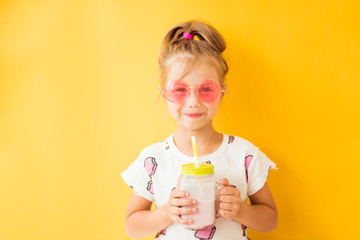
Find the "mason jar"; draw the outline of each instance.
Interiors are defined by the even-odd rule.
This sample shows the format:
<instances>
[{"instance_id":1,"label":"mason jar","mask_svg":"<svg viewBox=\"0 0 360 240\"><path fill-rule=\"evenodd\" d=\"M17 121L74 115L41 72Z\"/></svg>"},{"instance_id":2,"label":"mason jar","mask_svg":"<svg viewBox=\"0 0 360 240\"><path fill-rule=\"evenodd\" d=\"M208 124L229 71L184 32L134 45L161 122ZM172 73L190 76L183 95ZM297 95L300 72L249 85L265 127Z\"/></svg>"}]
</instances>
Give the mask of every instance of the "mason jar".
<instances>
[{"instance_id":1,"label":"mason jar","mask_svg":"<svg viewBox=\"0 0 360 240\"><path fill-rule=\"evenodd\" d=\"M180 190L186 191L190 193L189 198L197 200L197 204L195 207L197 208L197 212L193 214L186 215L182 215L182 218L185 219L191 218L194 222L190 225L186 225L186 228L194 230L204 229L211 228L215 223L215 192L214 169L214 165L207 163L200 163L200 166L196 167L194 163L182 165L182 178L180 184ZM189 208L193 208L195 206L185 206Z\"/></svg>"}]
</instances>

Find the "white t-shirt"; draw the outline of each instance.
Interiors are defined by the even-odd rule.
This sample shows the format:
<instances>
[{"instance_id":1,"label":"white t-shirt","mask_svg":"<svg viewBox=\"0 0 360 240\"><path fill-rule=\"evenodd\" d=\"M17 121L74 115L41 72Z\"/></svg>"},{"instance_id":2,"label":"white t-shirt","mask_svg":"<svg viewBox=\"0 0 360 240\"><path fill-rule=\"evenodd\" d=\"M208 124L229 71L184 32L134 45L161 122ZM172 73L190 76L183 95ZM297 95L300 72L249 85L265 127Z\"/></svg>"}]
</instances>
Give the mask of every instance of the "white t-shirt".
<instances>
[{"instance_id":1,"label":"white t-shirt","mask_svg":"<svg viewBox=\"0 0 360 240\"><path fill-rule=\"evenodd\" d=\"M194 162L193 158L186 155L179 151L174 142L173 134L162 142L154 144L144 149L139 156L121 175L124 180L129 186L133 188L134 193L150 201L155 201L156 206L159 207L167 203L171 192L176 186L177 180L181 173L181 165ZM227 178L232 186L237 188L240 192L242 201L246 202L248 196L252 195L262 188L266 181L270 169L275 168L275 164L270 160L255 146L250 142L239 137L223 134L223 140L221 146L214 152L208 155L199 157L200 162L209 162L214 165L214 179L218 182L223 178ZM214 228L195 231L184 228L184 226L174 223L170 225L156 235L156 239L179 240L201 239L206 240L210 239L215 240L232 240L247 239L247 234L246 227L235 221L229 220L222 217L217 217Z\"/></svg>"}]
</instances>

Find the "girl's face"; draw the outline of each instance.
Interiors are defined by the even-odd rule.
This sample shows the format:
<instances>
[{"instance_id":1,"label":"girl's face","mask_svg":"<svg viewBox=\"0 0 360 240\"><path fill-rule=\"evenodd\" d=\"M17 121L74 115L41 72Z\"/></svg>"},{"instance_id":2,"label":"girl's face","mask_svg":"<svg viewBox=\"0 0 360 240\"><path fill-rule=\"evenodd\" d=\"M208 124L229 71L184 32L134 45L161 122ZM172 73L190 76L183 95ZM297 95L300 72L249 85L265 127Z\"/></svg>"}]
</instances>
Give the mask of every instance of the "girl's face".
<instances>
[{"instance_id":1,"label":"girl's face","mask_svg":"<svg viewBox=\"0 0 360 240\"><path fill-rule=\"evenodd\" d=\"M212 128L212 120L218 109L220 98L214 102L208 103L201 100L196 93L196 87L197 87L206 80L213 80L219 82L219 75L215 67L208 63L199 63L187 74L183 76L184 71L186 66L184 62L179 61L174 63L173 63L169 69L167 76L166 83L173 82L181 80L187 84L190 89L190 94L185 99L185 100L179 103L175 103L167 101L170 114L177 122L178 129L189 130L196 130L206 128Z\"/></svg>"}]
</instances>

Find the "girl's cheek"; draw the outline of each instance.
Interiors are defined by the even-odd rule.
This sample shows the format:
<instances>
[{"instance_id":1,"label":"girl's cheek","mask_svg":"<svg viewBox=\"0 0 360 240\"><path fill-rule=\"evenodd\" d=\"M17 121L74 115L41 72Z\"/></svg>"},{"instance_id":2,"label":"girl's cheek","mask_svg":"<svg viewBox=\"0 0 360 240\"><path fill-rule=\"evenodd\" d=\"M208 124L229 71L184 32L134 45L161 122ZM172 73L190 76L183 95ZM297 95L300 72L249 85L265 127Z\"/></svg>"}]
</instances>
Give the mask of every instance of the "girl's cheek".
<instances>
[{"instance_id":1,"label":"girl's cheek","mask_svg":"<svg viewBox=\"0 0 360 240\"><path fill-rule=\"evenodd\" d=\"M211 111L209 112L216 113L218 110L219 103L217 102L215 103L214 103L208 106L208 109Z\"/></svg>"}]
</instances>

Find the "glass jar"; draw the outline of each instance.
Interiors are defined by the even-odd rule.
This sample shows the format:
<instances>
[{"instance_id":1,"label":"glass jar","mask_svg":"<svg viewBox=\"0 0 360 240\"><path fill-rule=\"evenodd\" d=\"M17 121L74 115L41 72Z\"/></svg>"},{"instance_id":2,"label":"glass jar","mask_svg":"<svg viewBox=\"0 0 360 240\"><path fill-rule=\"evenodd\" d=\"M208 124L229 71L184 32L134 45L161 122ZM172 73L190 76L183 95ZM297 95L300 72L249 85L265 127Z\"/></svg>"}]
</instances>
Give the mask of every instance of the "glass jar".
<instances>
[{"instance_id":1,"label":"glass jar","mask_svg":"<svg viewBox=\"0 0 360 240\"><path fill-rule=\"evenodd\" d=\"M182 178L180 184L180 190L187 191L190 193L189 198L198 200L196 206L197 212L193 214L187 215L182 215L182 218L185 219L191 218L194 222L190 225L186 225L186 228L194 230L211 228L215 223L215 183L213 175L214 171L214 167L212 164L204 163L200 163L200 166L196 167L194 163L182 165ZM187 206L191 208L195 206Z\"/></svg>"}]
</instances>

